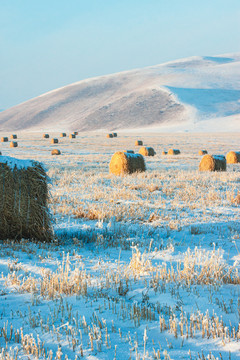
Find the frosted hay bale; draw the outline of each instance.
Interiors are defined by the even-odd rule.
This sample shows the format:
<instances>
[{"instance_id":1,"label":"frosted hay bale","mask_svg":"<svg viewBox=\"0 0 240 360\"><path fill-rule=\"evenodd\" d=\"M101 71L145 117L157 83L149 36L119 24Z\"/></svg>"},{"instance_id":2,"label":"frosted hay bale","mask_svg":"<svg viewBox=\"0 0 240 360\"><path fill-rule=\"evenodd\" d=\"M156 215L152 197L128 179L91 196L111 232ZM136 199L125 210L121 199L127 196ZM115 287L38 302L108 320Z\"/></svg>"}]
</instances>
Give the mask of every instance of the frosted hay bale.
<instances>
[{"instance_id":1,"label":"frosted hay bale","mask_svg":"<svg viewBox=\"0 0 240 360\"><path fill-rule=\"evenodd\" d=\"M1 137L1 142L8 142L8 137Z\"/></svg>"},{"instance_id":2,"label":"frosted hay bale","mask_svg":"<svg viewBox=\"0 0 240 360\"><path fill-rule=\"evenodd\" d=\"M56 138L52 138L51 141L52 144L54 144L58 143L58 139Z\"/></svg>"},{"instance_id":3,"label":"frosted hay bale","mask_svg":"<svg viewBox=\"0 0 240 360\"><path fill-rule=\"evenodd\" d=\"M167 152L166 151L162 151L162 155L167 155Z\"/></svg>"},{"instance_id":4,"label":"frosted hay bale","mask_svg":"<svg viewBox=\"0 0 240 360\"><path fill-rule=\"evenodd\" d=\"M66 133L62 133L61 132L60 137L66 137Z\"/></svg>"},{"instance_id":5,"label":"frosted hay bale","mask_svg":"<svg viewBox=\"0 0 240 360\"><path fill-rule=\"evenodd\" d=\"M72 139L76 138L76 135L75 134L71 134L70 133L69 138Z\"/></svg>"},{"instance_id":6,"label":"frosted hay bale","mask_svg":"<svg viewBox=\"0 0 240 360\"><path fill-rule=\"evenodd\" d=\"M112 133L113 137L117 137L117 133Z\"/></svg>"},{"instance_id":7,"label":"frosted hay bale","mask_svg":"<svg viewBox=\"0 0 240 360\"><path fill-rule=\"evenodd\" d=\"M226 160L228 164L240 163L240 152L238 152L230 151L226 156Z\"/></svg>"},{"instance_id":8,"label":"frosted hay bale","mask_svg":"<svg viewBox=\"0 0 240 360\"><path fill-rule=\"evenodd\" d=\"M60 155L61 154L60 150L56 149L55 149L51 151L51 155Z\"/></svg>"},{"instance_id":9,"label":"frosted hay bale","mask_svg":"<svg viewBox=\"0 0 240 360\"><path fill-rule=\"evenodd\" d=\"M143 145L143 141L141 140L136 140L135 142L135 146L142 146Z\"/></svg>"},{"instance_id":10,"label":"frosted hay bale","mask_svg":"<svg viewBox=\"0 0 240 360\"><path fill-rule=\"evenodd\" d=\"M199 150L198 154L201 156L208 154L208 151L206 150Z\"/></svg>"},{"instance_id":11,"label":"frosted hay bale","mask_svg":"<svg viewBox=\"0 0 240 360\"><path fill-rule=\"evenodd\" d=\"M113 138L113 134L111 133L110 133L105 136L108 138Z\"/></svg>"},{"instance_id":12,"label":"frosted hay bale","mask_svg":"<svg viewBox=\"0 0 240 360\"><path fill-rule=\"evenodd\" d=\"M13 134L9 137L12 139L17 139L17 135L15 134Z\"/></svg>"},{"instance_id":13,"label":"frosted hay bale","mask_svg":"<svg viewBox=\"0 0 240 360\"><path fill-rule=\"evenodd\" d=\"M18 147L18 143L14 141L11 141L10 143L10 147Z\"/></svg>"},{"instance_id":14,"label":"frosted hay bale","mask_svg":"<svg viewBox=\"0 0 240 360\"><path fill-rule=\"evenodd\" d=\"M199 171L226 171L226 160L225 156L221 155L210 155L206 154L208 155L204 155L199 165Z\"/></svg>"},{"instance_id":15,"label":"frosted hay bale","mask_svg":"<svg viewBox=\"0 0 240 360\"><path fill-rule=\"evenodd\" d=\"M52 240L53 236L49 212L47 207L48 193L47 175L43 167L39 162L28 160L20 160L3 155L0 159L0 239L19 239L23 238L36 239L42 241L48 241Z\"/></svg>"},{"instance_id":16,"label":"frosted hay bale","mask_svg":"<svg viewBox=\"0 0 240 360\"><path fill-rule=\"evenodd\" d=\"M123 152L116 152L112 157L109 165L109 169L110 173L117 175L131 174L135 172L142 172L146 170L144 158L141 154L134 154Z\"/></svg>"},{"instance_id":17,"label":"frosted hay bale","mask_svg":"<svg viewBox=\"0 0 240 360\"><path fill-rule=\"evenodd\" d=\"M144 156L154 156L156 154L153 148L151 147L141 147L139 151L140 154Z\"/></svg>"},{"instance_id":18,"label":"frosted hay bale","mask_svg":"<svg viewBox=\"0 0 240 360\"><path fill-rule=\"evenodd\" d=\"M180 150L176 149L169 149L168 151L168 155L176 155L180 154Z\"/></svg>"},{"instance_id":19,"label":"frosted hay bale","mask_svg":"<svg viewBox=\"0 0 240 360\"><path fill-rule=\"evenodd\" d=\"M49 138L49 134L43 134L43 138Z\"/></svg>"},{"instance_id":20,"label":"frosted hay bale","mask_svg":"<svg viewBox=\"0 0 240 360\"><path fill-rule=\"evenodd\" d=\"M134 151L132 150L125 150L122 152L131 153L129 154L134 154Z\"/></svg>"}]
</instances>

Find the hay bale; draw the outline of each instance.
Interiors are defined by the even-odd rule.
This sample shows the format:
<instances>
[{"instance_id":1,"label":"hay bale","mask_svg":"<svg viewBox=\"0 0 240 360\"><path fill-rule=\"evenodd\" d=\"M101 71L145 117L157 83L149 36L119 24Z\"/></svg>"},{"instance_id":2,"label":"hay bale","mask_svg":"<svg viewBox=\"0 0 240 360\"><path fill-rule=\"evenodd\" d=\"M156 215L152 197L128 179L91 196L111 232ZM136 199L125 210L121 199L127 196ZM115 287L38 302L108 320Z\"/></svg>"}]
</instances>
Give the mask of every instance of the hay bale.
<instances>
[{"instance_id":1,"label":"hay bale","mask_svg":"<svg viewBox=\"0 0 240 360\"><path fill-rule=\"evenodd\" d=\"M72 133L75 135L78 135L78 132L76 131Z\"/></svg>"},{"instance_id":2,"label":"hay bale","mask_svg":"<svg viewBox=\"0 0 240 360\"><path fill-rule=\"evenodd\" d=\"M52 138L51 141L52 144L54 144L58 143L58 139L56 138Z\"/></svg>"},{"instance_id":3,"label":"hay bale","mask_svg":"<svg viewBox=\"0 0 240 360\"><path fill-rule=\"evenodd\" d=\"M204 155L199 165L199 171L226 171L226 160L225 156L221 155L212 155L206 154L208 155Z\"/></svg>"},{"instance_id":4,"label":"hay bale","mask_svg":"<svg viewBox=\"0 0 240 360\"><path fill-rule=\"evenodd\" d=\"M18 143L14 141L11 141L10 143L10 147L18 147Z\"/></svg>"},{"instance_id":5,"label":"hay bale","mask_svg":"<svg viewBox=\"0 0 240 360\"><path fill-rule=\"evenodd\" d=\"M49 134L43 134L43 138L49 138Z\"/></svg>"},{"instance_id":6,"label":"hay bale","mask_svg":"<svg viewBox=\"0 0 240 360\"><path fill-rule=\"evenodd\" d=\"M66 133L62 133L61 132L60 137L66 137L67 134Z\"/></svg>"},{"instance_id":7,"label":"hay bale","mask_svg":"<svg viewBox=\"0 0 240 360\"><path fill-rule=\"evenodd\" d=\"M135 142L135 146L142 146L143 145L143 141L141 140L136 140Z\"/></svg>"},{"instance_id":8,"label":"hay bale","mask_svg":"<svg viewBox=\"0 0 240 360\"><path fill-rule=\"evenodd\" d=\"M74 134L70 134L69 137L71 139L77 138L75 137L77 136L73 133Z\"/></svg>"},{"instance_id":9,"label":"hay bale","mask_svg":"<svg viewBox=\"0 0 240 360\"><path fill-rule=\"evenodd\" d=\"M48 195L48 178L44 169L40 163L32 160L20 160L6 156L0 157L0 239L20 239L25 238L30 239L34 239L42 241L50 241L53 237L50 214L47 207Z\"/></svg>"},{"instance_id":10,"label":"hay bale","mask_svg":"<svg viewBox=\"0 0 240 360\"><path fill-rule=\"evenodd\" d=\"M111 133L109 133L109 135L108 133L106 137L109 138L113 138L113 134Z\"/></svg>"},{"instance_id":11,"label":"hay bale","mask_svg":"<svg viewBox=\"0 0 240 360\"><path fill-rule=\"evenodd\" d=\"M112 133L113 137L117 137L117 133Z\"/></svg>"},{"instance_id":12,"label":"hay bale","mask_svg":"<svg viewBox=\"0 0 240 360\"><path fill-rule=\"evenodd\" d=\"M8 142L8 137L1 137L1 142Z\"/></svg>"},{"instance_id":13,"label":"hay bale","mask_svg":"<svg viewBox=\"0 0 240 360\"><path fill-rule=\"evenodd\" d=\"M123 152L116 152L112 157L109 165L109 169L110 173L117 175L131 174L135 172L142 172L146 170L144 158L141 154L135 154Z\"/></svg>"},{"instance_id":14,"label":"hay bale","mask_svg":"<svg viewBox=\"0 0 240 360\"><path fill-rule=\"evenodd\" d=\"M167 155L167 152L166 151L162 151L162 155Z\"/></svg>"},{"instance_id":15,"label":"hay bale","mask_svg":"<svg viewBox=\"0 0 240 360\"><path fill-rule=\"evenodd\" d=\"M51 155L60 155L61 154L60 150L56 149L55 149L51 151Z\"/></svg>"},{"instance_id":16,"label":"hay bale","mask_svg":"<svg viewBox=\"0 0 240 360\"><path fill-rule=\"evenodd\" d=\"M176 149L169 149L168 151L168 155L176 155L180 154L180 150Z\"/></svg>"},{"instance_id":17,"label":"hay bale","mask_svg":"<svg viewBox=\"0 0 240 360\"><path fill-rule=\"evenodd\" d=\"M124 152L132 154L134 154L134 151L132 150L124 150Z\"/></svg>"},{"instance_id":18,"label":"hay bale","mask_svg":"<svg viewBox=\"0 0 240 360\"><path fill-rule=\"evenodd\" d=\"M1 157L2 153L0 150L0 155Z\"/></svg>"},{"instance_id":19,"label":"hay bale","mask_svg":"<svg viewBox=\"0 0 240 360\"><path fill-rule=\"evenodd\" d=\"M144 156L154 156L156 154L153 148L151 147L141 147L139 151L140 154Z\"/></svg>"},{"instance_id":20,"label":"hay bale","mask_svg":"<svg viewBox=\"0 0 240 360\"><path fill-rule=\"evenodd\" d=\"M199 150L198 154L201 156L208 154L208 151L206 150Z\"/></svg>"},{"instance_id":21,"label":"hay bale","mask_svg":"<svg viewBox=\"0 0 240 360\"><path fill-rule=\"evenodd\" d=\"M240 163L240 152L238 152L230 151L226 156L226 160L228 164Z\"/></svg>"},{"instance_id":22,"label":"hay bale","mask_svg":"<svg viewBox=\"0 0 240 360\"><path fill-rule=\"evenodd\" d=\"M12 139L17 139L17 135L15 134L13 134L9 137Z\"/></svg>"}]
</instances>

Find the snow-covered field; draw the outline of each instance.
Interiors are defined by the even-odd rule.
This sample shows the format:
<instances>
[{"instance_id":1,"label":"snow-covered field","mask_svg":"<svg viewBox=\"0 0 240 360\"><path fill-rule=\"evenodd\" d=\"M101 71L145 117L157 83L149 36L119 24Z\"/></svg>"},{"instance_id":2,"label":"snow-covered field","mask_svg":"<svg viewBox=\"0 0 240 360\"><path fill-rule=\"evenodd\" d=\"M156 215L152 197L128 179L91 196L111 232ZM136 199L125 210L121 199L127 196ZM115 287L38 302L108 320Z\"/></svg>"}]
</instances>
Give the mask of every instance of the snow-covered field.
<instances>
[{"instance_id":1,"label":"snow-covered field","mask_svg":"<svg viewBox=\"0 0 240 360\"><path fill-rule=\"evenodd\" d=\"M136 132L120 132L117 138L107 139L104 133L82 133L75 139L59 138L60 144L50 145L50 139L42 139L40 133L18 133L19 148L10 148L8 143L1 143L0 151L5 155L39 160L44 163L51 181L50 188L50 207L53 215L56 240L55 244L41 244L23 240L18 243L9 240L0 242L0 344L1 350L0 359L109 359L113 360L142 359L215 359L234 360L240 358L240 300L239 296L240 234L240 164L228 165L226 173L198 173L199 156L197 150L206 149L213 154L225 154L231 150L239 150L239 134L200 134L160 134ZM108 167L111 156L117 150L137 149L134 145L135 139L142 139L145 145L154 147L157 155L146 159L147 172L118 178L109 174ZM181 149L181 154L177 156L160 155L169 148ZM53 147L62 150L62 156L50 156ZM49 137L59 137L56 132Z\"/></svg>"}]
</instances>

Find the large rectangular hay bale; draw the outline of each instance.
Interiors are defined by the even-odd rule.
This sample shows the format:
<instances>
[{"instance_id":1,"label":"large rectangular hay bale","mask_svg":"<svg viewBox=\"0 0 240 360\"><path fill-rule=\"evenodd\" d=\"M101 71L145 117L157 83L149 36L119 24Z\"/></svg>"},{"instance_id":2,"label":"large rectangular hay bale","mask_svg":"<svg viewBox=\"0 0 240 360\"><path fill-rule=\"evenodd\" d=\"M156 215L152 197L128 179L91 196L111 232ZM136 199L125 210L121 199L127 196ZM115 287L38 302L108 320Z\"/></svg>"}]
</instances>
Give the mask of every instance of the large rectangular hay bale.
<instances>
[{"instance_id":1,"label":"large rectangular hay bale","mask_svg":"<svg viewBox=\"0 0 240 360\"><path fill-rule=\"evenodd\" d=\"M20 238L34 239L42 241L52 241L53 235L50 216L47 205L48 195L48 178L42 165L38 162L30 160L20 160L6 156L1 156L0 161L0 239L22 239Z\"/></svg>"}]
</instances>

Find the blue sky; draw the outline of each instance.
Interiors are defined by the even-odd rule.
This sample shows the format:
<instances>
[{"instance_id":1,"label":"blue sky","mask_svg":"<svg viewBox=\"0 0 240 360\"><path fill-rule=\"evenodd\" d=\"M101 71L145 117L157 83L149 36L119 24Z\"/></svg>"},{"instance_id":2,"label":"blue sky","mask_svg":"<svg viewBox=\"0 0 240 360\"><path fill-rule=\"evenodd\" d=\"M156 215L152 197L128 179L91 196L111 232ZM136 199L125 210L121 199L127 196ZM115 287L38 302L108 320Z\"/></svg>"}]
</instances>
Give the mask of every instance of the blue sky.
<instances>
[{"instance_id":1,"label":"blue sky","mask_svg":"<svg viewBox=\"0 0 240 360\"><path fill-rule=\"evenodd\" d=\"M0 109L5 109L56 88L90 77L158 64L163 62L196 55L215 55L240 51L240 0L127 0L90 0L86 1L78 0L0 0Z\"/></svg>"}]
</instances>

